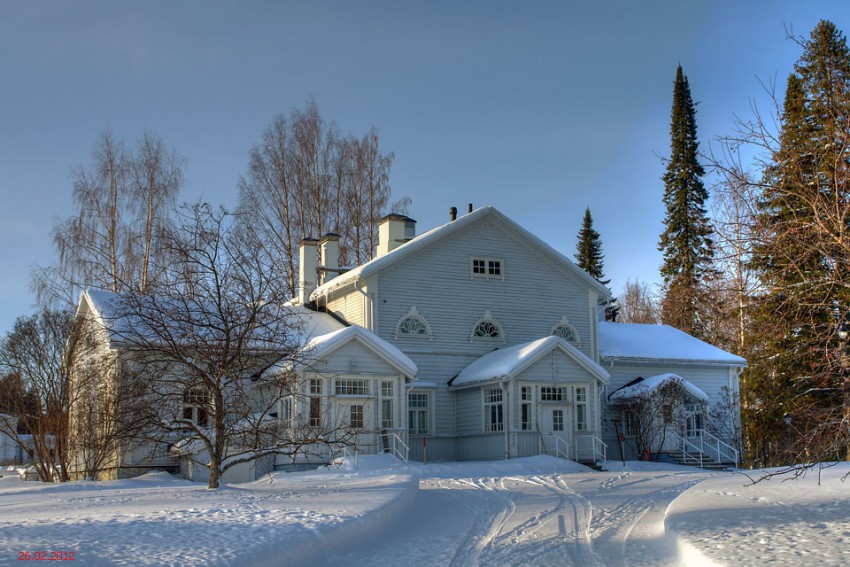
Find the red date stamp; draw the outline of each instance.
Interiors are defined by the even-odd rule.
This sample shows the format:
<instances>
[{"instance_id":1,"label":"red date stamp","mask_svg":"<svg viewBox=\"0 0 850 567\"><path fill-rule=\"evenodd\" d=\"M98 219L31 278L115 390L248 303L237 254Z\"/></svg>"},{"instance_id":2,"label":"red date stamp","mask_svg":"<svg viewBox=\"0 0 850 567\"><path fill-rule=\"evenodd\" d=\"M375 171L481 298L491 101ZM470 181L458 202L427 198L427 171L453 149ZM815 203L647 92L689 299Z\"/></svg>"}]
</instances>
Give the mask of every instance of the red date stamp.
<instances>
[{"instance_id":1,"label":"red date stamp","mask_svg":"<svg viewBox=\"0 0 850 567\"><path fill-rule=\"evenodd\" d=\"M75 561L75 552L71 551L19 551L18 561Z\"/></svg>"}]
</instances>

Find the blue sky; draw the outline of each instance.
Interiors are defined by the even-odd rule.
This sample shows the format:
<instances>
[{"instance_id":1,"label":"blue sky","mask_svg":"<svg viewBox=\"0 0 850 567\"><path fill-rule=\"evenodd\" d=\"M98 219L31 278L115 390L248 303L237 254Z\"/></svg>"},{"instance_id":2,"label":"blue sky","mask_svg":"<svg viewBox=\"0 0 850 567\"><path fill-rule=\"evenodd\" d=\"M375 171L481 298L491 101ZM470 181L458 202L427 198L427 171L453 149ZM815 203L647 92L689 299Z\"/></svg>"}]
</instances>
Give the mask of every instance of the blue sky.
<instances>
[{"instance_id":1,"label":"blue sky","mask_svg":"<svg viewBox=\"0 0 850 567\"><path fill-rule=\"evenodd\" d=\"M765 111L770 107L762 83L783 85L801 49L785 37L787 25L805 36L822 17L850 32L850 15L845 2L766 1L762 2L501 2L202 2L0 2L0 191L4 200L0 212L0 333L10 329L15 317L34 311L28 284L31 266L51 264L55 256L50 234L54 221L72 213L70 169L88 161L94 141L105 128L132 143L147 127L186 157L188 183L181 198L235 206L237 177L245 171L247 154L273 116L315 98L325 119L336 121L342 132L360 135L373 126L379 129L383 150L396 153L390 177L394 198L409 195L420 233L447 220L449 206L492 204L564 253L572 257L584 207L589 206L604 244L605 270L617 295L628 278L657 282L661 257L655 246L662 228L662 156L668 154L670 105L676 65L681 64L690 81L703 150L715 136L730 133L735 115L748 117L752 101Z\"/></svg>"}]
</instances>

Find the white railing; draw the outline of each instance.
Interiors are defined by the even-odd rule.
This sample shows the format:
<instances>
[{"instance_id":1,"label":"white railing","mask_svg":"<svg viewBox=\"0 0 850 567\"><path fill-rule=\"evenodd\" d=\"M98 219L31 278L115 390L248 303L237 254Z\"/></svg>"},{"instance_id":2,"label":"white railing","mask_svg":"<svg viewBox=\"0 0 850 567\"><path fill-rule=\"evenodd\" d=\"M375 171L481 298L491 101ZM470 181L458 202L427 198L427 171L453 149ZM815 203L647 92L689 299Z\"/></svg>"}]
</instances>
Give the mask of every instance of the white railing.
<instances>
[{"instance_id":1,"label":"white railing","mask_svg":"<svg viewBox=\"0 0 850 567\"><path fill-rule=\"evenodd\" d=\"M389 443L389 449L392 454L406 463L409 457L409 447L397 432L387 432L385 434Z\"/></svg>"},{"instance_id":2,"label":"white railing","mask_svg":"<svg viewBox=\"0 0 850 567\"><path fill-rule=\"evenodd\" d=\"M549 436L541 436L540 440L541 446L541 453L569 460L569 443L561 437L556 435L551 435ZM547 439L552 440L551 447L547 447L546 441Z\"/></svg>"},{"instance_id":3,"label":"white railing","mask_svg":"<svg viewBox=\"0 0 850 567\"><path fill-rule=\"evenodd\" d=\"M599 437L592 435L584 435L576 438L576 461L591 461L595 463L601 461L607 461L607 445Z\"/></svg>"},{"instance_id":4,"label":"white railing","mask_svg":"<svg viewBox=\"0 0 850 567\"><path fill-rule=\"evenodd\" d=\"M737 469L739 462L739 452L733 447L724 442L706 430L702 430L701 441L702 439L703 452L715 459L718 462L726 463L733 462Z\"/></svg>"},{"instance_id":5,"label":"white railing","mask_svg":"<svg viewBox=\"0 0 850 567\"><path fill-rule=\"evenodd\" d=\"M704 463L703 456L708 457L719 463L734 463L734 467L738 467L739 461L739 452L734 448L721 440L706 430L699 430L695 435L688 437L679 435L680 443L680 447L683 452L683 459L688 462L699 462L700 468L703 468ZM688 455L688 451L700 454L698 459L694 456Z\"/></svg>"},{"instance_id":6,"label":"white railing","mask_svg":"<svg viewBox=\"0 0 850 567\"><path fill-rule=\"evenodd\" d=\"M699 445L693 443L687 438L681 435L679 436L680 442L680 449L682 452L682 459L684 463L698 464L699 468L704 468L704 454Z\"/></svg>"}]
</instances>

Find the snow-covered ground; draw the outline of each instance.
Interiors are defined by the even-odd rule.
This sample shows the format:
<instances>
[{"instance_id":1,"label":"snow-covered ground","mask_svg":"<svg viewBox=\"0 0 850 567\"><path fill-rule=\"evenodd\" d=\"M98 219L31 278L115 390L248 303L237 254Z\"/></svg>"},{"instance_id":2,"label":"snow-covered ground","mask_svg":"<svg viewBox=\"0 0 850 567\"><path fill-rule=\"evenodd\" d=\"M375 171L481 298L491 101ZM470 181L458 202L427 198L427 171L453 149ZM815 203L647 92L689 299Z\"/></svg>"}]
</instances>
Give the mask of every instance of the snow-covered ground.
<instances>
[{"instance_id":1,"label":"snow-covered ground","mask_svg":"<svg viewBox=\"0 0 850 567\"><path fill-rule=\"evenodd\" d=\"M754 484L742 474L702 472L696 469L651 463L609 463L611 472L595 472L575 463L544 457L482 463L404 464L385 456L362 458L356 471L350 464L313 472L271 475L253 483L226 487L216 491L159 472L118 482L83 482L54 485L20 481L12 471L0 472L0 565L18 564L22 553L72 552L80 565L342 565L650 565L850 565L850 484L839 479L850 470L846 463L824 470L819 485L815 472L795 480L775 478Z\"/></svg>"}]
</instances>

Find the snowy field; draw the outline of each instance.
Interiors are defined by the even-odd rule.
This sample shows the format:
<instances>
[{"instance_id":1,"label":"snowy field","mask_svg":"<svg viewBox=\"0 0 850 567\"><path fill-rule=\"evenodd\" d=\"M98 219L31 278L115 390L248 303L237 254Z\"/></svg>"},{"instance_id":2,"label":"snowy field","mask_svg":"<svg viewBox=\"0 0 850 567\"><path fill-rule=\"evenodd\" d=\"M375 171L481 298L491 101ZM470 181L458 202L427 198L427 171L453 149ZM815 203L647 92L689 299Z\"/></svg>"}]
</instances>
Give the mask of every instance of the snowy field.
<instances>
[{"instance_id":1,"label":"snowy field","mask_svg":"<svg viewBox=\"0 0 850 567\"><path fill-rule=\"evenodd\" d=\"M850 469L846 463L824 470L819 483L816 472L795 480L772 479L754 484L741 474L703 472L696 469L651 463L609 463L612 472L596 472L570 462L543 457L484 463L402 464L386 456L361 458L357 470L349 465L307 473L275 474L253 483L226 487L217 491L161 473L118 482L83 482L54 485L21 481L12 471L0 472L0 565L26 565L25 551L33 561L56 551L82 565L379 565L384 566L429 565L596 565L600 566L683 565L850 565L850 483L839 480Z\"/></svg>"}]
</instances>

